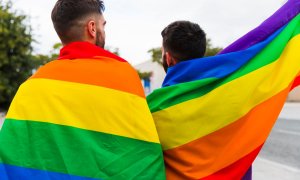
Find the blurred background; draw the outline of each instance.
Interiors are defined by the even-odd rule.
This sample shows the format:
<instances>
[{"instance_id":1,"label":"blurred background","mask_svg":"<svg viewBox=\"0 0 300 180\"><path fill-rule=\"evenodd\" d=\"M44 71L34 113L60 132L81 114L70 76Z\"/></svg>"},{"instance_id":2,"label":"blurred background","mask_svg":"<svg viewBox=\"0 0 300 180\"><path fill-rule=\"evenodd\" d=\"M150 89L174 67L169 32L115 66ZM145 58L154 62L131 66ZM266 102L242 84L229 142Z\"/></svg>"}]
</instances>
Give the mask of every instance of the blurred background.
<instances>
[{"instance_id":1,"label":"blurred background","mask_svg":"<svg viewBox=\"0 0 300 180\"><path fill-rule=\"evenodd\" d=\"M199 24L206 32L208 39L208 44L206 56L212 56L258 25L287 1L283 0L188 0L184 1L176 0L104 0L106 8L104 14L107 21L106 32L106 49L126 59L138 70L146 95L160 87L165 76L161 63L161 31L170 23L177 20L188 20ZM0 0L0 128L10 103L20 84L28 78L42 65L57 58L59 51L62 46L54 30L51 20L51 12L56 0ZM254 165L254 179L299 179L300 173L300 87L291 93L276 125L262 152Z\"/></svg>"}]
</instances>

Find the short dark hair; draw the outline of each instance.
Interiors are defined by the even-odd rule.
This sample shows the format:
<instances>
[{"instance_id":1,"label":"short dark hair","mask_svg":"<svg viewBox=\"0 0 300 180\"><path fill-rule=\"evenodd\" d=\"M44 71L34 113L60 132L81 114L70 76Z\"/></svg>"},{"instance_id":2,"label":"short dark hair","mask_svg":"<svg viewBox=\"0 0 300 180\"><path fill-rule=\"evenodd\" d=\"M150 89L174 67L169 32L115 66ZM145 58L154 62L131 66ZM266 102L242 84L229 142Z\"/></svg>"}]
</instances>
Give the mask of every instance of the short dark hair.
<instances>
[{"instance_id":1,"label":"short dark hair","mask_svg":"<svg viewBox=\"0 0 300 180\"><path fill-rule=\"evenodd\" d=\"M72 29L77 27L80 26L79 21L80 21L89 16L94 14L98 14L102 15L103 12L105 8L104 6L104 2L101 0L58 0L55 5L52 11L51 17L53 22L54 27L58 35L63 43L68 43L75 40L79 40L82 36L82 32L74 30L75 31L70 32Z\"/></svg>"},{"instance_id":2,"label":"short dark hair","mask_svg":"<svg viewBox=\"0 0 300 180\"><path fill-rule=\"evenodd\" d=\"M201 29L199 25L191 22L189 21L176 21L167 26L162 32L161 34L163 38L163 46L165 50L166 51L170 52L170 53L173 57L179 61L192 60L190 59L200 58L204 56L206 49L206 36L205 32Z\"/></svg>"}]
</instances>

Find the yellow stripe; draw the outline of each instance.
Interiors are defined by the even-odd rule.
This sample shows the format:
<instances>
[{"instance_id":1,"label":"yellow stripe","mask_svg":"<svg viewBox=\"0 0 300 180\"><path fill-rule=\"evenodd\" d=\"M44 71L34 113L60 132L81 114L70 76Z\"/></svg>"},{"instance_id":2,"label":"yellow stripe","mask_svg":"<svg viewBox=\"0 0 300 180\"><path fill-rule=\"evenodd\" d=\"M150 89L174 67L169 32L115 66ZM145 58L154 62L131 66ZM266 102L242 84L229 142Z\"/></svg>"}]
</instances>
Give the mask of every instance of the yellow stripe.
<instances>
[{"instance_id":1,"label":"yellow stripe","mask_svg":"<svg viewBox=\"0 0 300 180\"><path fill-rule=\"evenodd\" d=\"M270 98L284 89L291 83L300 70L300 55L299 50L300 46L300 35L298 35L289 42L285 50L279 59L275 62L224 85L214 90L206 95L171 107L152 114L156 124L160 140L164 150L171 149L180 146L216 131L230 124L244 116L254 107Z\"/></svg>"},{"instance_id":2,"label":"yellow stripe","mask_svg":"<svg viewBox=\"0 0 300 180\"><path fill-rule=\"evenodd\" d=\"M15 98L7 115L7 118L22 120L28 120L70 126L78 128L116 135L152 142L159 143L155 125L145 99L129 93L97 86L46 79L31 79L24 83L20 88Z\"/></svg>"}]
</instances>

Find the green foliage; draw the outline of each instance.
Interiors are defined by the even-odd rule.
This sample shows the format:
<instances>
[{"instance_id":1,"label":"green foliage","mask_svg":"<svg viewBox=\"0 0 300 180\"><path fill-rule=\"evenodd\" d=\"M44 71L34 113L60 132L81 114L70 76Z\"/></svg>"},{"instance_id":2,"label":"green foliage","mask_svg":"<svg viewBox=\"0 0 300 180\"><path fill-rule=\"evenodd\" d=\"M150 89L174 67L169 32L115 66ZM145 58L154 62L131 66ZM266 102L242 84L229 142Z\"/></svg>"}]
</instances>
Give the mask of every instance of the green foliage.
<instances>
[{"instance_id":1,"label":"green foliage","mask_svg":"<svg viewBox=\"0 0 300 180\"><path fill-rule=\"evenodd\" d=\"M120 56L119 48L116 48L108 46L108 47L105 48L106 50L118 56Z\"/></svg>"},{"instance_id":2,"label":"green foliage","mask_svg":"<svg viewBox=\"0 0 300 180\"><path fill-rule=\"evenodd\" d=\"M148 53L150 53L152 62L155 62L160 64L161 66L162 64L162 53L161 48L153 48L149 50ZM223 49L219 47L214 47L211 42L211 39L208 38L207 41L207 46L206 50L205 57L209 56L213 56L220 52Z\"/></svg>"},{"instance_id":3,"label":"green foliage","mask_svg":"<svg viewBox=\"0 0 300 180\"><path fill-rule=\"evenodd\" d=\"M152 62L155 62L161 65L162 67L162 52L161 48L153 48L149 50L148 53L150 53Z\"/></svg>"},{"instance_id":4,"label":"green foliage","mask_svg":"<svg viewBox=\"0 0 300 180\"><path fill-rule=\"evenodd\" d=\"M27 17L24 15L20 15L17 13L12 11L12 4L10 1L6 3L0 1L0 54L0 108L7 109L19 85L23 82L32 74L32 70L34 69L34 65L31 61L32 46L31 45L33 39L30 26L26 24Z\"/></svg>"},{"instance_id":5,"label":"green foliage","mask_svg":"<svg viewBox=\"0 0 300 180\"><path fill-rule=\"evenodd\" d=\"M207 43L206 51L205 56L205 57L212 56L216 55L217 54L221 51L222 51L223 48L219 47L214 47L211 42L211 39L208 38L206 43Z\"/></svg>"},{"instance_id":6,"label":"green foliage","mask_svg":"<svg viewBox=\"0 0 300 180\"><path fill-rule=\"evenodd\" d=\"M32 61L34 62L31 62L35 64L33 65L37 68L48 63L49 62L58 58L59 56L60 49L62 48L62 44L61 43L57 43L53 45L52 50L51 50L49 55L47 55L39 54L32 57Z\"/></svg>"},{"instance_id":7,"label":"green foliage","mask_svg":"<svg viewBox=\"0 0 300 180\"><path fill-rule=\"evenodd\" d=\"M49 59L48 61L57 59L59 57L60 49L61 49L63 45L61 43L58 43L54 44L51 51L49 57L48 55Z\"/></svg>"},{"instance_id":8,"label":"green foliage","mask_svg":"<svg viewBox=\"0 0 300 180\"><path fill-rule=\"evenodd\" d=\"M153 73L151 72L142 72L138 70L137 71L139 76L141 80L150 80L151 77Z\"/></svg>"}]
</instances>

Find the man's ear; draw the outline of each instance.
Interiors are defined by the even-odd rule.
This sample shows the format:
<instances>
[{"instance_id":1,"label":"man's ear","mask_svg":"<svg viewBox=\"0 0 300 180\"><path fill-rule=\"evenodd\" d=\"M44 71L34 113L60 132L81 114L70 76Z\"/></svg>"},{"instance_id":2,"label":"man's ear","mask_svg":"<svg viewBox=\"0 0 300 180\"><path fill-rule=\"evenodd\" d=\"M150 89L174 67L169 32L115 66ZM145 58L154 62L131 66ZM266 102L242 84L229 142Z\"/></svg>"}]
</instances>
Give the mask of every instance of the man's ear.
<instances>
[{"instance_id":1,"label":"man's ear","mask_svg":"<svg viewBox=\"0 0 300 180\"><path fill-rule=\"evenodd\" d=\"M97 38L96 37L97 32L96 28L96 24L94 20L90 20L88 23L87 27L89 36L93 39Z\"/></svg>"},{"instance_id":2,"label":"man's ear","mask_svg":"<svg viewBox=\"0 0 300 180\"><path fill-rule=\"evenodd\" d=\"M171 67L177 64L177 61L171 56L169 52L166 52L166 60L168 67Z\"/></svg>"}]
</instances>

